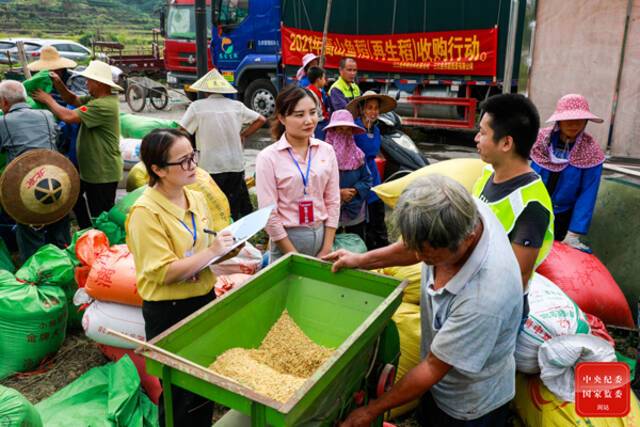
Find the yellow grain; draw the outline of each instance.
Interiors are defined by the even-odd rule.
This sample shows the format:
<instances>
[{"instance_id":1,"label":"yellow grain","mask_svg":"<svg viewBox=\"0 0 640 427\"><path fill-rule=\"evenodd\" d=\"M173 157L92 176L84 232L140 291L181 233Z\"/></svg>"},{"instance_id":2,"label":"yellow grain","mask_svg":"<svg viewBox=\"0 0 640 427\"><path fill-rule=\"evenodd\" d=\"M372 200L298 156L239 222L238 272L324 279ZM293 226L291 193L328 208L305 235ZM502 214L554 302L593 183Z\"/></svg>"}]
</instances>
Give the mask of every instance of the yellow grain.
<instances>
[{"instance_id":1,"label":"yellow grain","mask_svg":"<svg viewBox=\"0 0 640 427\"><path fill-rule=\"evenodd\" d=\"M320 346L307 337L285 310L279 319L270 330L258 349L233 348L220 355L210 367L212 371L229 378L261 394L280 402L286 402L319 367L330 357L334 350Z\"/></svg>"}]
</instances>

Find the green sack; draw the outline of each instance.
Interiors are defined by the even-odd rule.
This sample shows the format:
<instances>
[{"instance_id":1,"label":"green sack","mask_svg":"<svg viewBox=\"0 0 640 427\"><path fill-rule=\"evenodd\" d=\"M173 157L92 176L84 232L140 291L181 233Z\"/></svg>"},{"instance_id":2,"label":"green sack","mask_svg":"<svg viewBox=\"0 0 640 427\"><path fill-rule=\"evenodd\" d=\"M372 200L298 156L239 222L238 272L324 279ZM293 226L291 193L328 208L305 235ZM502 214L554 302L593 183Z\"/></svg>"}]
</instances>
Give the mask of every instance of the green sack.
<instances>
[{"instance_id":1,"label":"green sack","mask_svg":"<svg viewBox=\"0 0 640 427\"><path fill-rule=\"evenodd\" d=\"M43 359L56 353L64 341L67 322L67 313L65 292L62 288L55 286L48 286L35 283L30 284L19 281L8 271L0 269L0 379L4 378L15 373L36 369Z\"/></svg>"},{"instance_id":2,"label":"green sack","mask_svg":"<svg viewBox=\"0 0 640 427\"><path fill-rule=\"evenodd\" d=\"M46 420L47 427L91 426L95 427L108 426L149 427L158 425L158 415L157 408L141 390L139 374L129 356L125 355L117 362L91 369L79 378L50 397L36 405L41 417Z\"/></svg>"},{"instance_id":3,"label":"green sack","mask_svg":"<svg viewBox=\"0 0 640 427\"><path fill-rule=\"evenodd\" d=\"M40 427L43 426L41 418L38 412L35 408L22 394L15 390L10 388L4 387L0 385L0 426Z\"/></svg>"},{"instance_id":4,"label":"green sack","mask_svg":"<svg viewBox=\"0 0 640 427\"><path fill-rule=\"evenodd\" d=\"M11 273L15 273L15 267L12 260L11 255L4 241L4 239L0 239L0 269L10 271Z\"/></svg>"},{"instance_id":5,"label":"green sack","mask_svg":"<svg viewBox=\"0 0 640 427\"><path fill-rule=\"evenodd\" d=\"M122 138L131 138L142 139L149 133L156 129L167 128L178 128L179 124L175 121L171 120L154 118L124 113L120 113L120 132Z\"/></svg>"},{"instance_id":6,"label":"green sack","mask_svg":"<svg viewBox=\"0 0 640 427\"><path fill-rule=\"evenodd\" d=\"M28 95L37 89L42 89L44 92L49 93L53 90L53 83L49 75L49 70L42 70L35 74L29 79L23 82L23 85ZM34 100L29 96L28 97L27 102L32 108L45 109L46 106Z\"/></svg>"},{"instance_id":7,"label":"green sack","mask_svg":"<svg viewBox=\"0 0 640 427\"><path fill-rule=\"evenodd\" d=\"M358 235L351 233L339 233L341 234L336 234L332 250L335 251L339 249L345 249L351 252L358 253L363 253L367 252L367 248L364 242Z\"/></svg>"},{"instance_id":8,"label":"green sack","mask_svg":"<svg viewBox=\"0 0 640 427\"><path fill-rule=\"evenodd\" d=\"M110 209L109 214L109 220L118 225L124 229L125 225L126 218L132 206L142 194L147 187L148 186L143 186L129 193L121 199ZM111 244L115 244L110 238L109 240Z\"/></svg>"},{"instance_id":9,"label":"green sack","mask_svg":"<svg viewBox=\"0 0 640 427\"><path fill-rule=\"evenodd\" d=\"M65 250L59 248L52 244L47 244L41 248L28 259L16 273L16 278L25 282L33 284L64 287L74 280L74 265L72 261Z\"/></svg>"},{"instance_id":10,"label":"green sack","mask_svg":"<svg viewBox=\"0 0 640 427\"><path fill-rule=\"evenodd\" d=\"M105 233L111 245L118 244L124 244L126 239L126 234L124 228L109 219L109 212L102 212L94 221L94 227L99 230Z\"/></svg>"},{"instance_id":11,"label":"green sack","mask_svg":"<svg viewBox=\"0 0 640 427\"><path fill-rule=\"evenodd\" d=\"M72 303L74 295L78 288L74 277L75 263L69 256L66 250L60 249L54 245L49 244L40 248L35 254L30 257L16 273L16 278L27 283L35 283L39 285L57 286L63 289L66 297L68 316L67 325L69 329L79 329L81 326L82 315Z\"/></svg>"}]
</instances>

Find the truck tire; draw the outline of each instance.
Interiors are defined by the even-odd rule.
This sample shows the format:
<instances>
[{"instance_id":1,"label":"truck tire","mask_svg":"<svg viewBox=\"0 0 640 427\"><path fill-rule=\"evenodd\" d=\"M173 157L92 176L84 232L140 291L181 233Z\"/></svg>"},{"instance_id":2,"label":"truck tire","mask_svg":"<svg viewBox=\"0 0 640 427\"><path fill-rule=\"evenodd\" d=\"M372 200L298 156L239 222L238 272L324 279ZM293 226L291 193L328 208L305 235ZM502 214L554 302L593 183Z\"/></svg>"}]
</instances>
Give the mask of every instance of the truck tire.
<instances>
[{"instance_id":1,"label":"truck tire","mask_svg":"<svg viewBox=\"0 0 640 427\"><path fill-rule=\"evenodd\" d=\"M247 107L255 111L268 118L275 112L275 101L277 93L275 88L271 82L267 79L258 79L251 82L244 91L244 102Z\"/></svg>"}]
</instances>

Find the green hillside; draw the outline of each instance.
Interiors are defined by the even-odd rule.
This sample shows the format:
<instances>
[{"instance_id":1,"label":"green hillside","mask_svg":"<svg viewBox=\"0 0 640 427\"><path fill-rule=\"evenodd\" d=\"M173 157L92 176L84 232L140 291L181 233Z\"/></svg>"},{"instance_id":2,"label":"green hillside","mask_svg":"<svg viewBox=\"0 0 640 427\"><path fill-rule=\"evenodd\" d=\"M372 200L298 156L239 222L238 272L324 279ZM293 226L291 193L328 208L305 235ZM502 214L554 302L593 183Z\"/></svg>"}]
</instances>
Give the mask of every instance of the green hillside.
<instances>
[{"instance_id":1,"label":"green hillside","mask_svg":"<svg viewBox=\"0 0 640 427\"><path fill-rule=\"evenodd\" d=\"M27 37L58 37L73 38L87 44L90 38L96 34L107 40L117 40L131 44L137 44L150 37L150 30L159 26L159 18L156 12L165 2L164 0L136 0L132 1L122 0L0 0L0 36L19 35Z\"/></svg>"}]
</instances>

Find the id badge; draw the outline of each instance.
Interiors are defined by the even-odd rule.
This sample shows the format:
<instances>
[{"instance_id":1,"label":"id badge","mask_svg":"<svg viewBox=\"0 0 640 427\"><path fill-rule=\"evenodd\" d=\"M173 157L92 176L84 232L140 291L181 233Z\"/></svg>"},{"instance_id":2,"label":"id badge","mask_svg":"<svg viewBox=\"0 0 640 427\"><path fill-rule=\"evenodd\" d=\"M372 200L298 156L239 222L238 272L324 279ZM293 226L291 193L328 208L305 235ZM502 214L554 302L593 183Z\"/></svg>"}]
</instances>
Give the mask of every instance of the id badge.
<instances>
[{"instance_id":1,"label":"id badge","mask_svg":"<svg viewBox=\"0 0 640 427\"><path fill-rule=\"evenodd\" d=\"M298 201L299 215L299 221L300 225L305 225L314 223L314 211L313 200L306 197Z\"/></svg>"}]
</instances>

